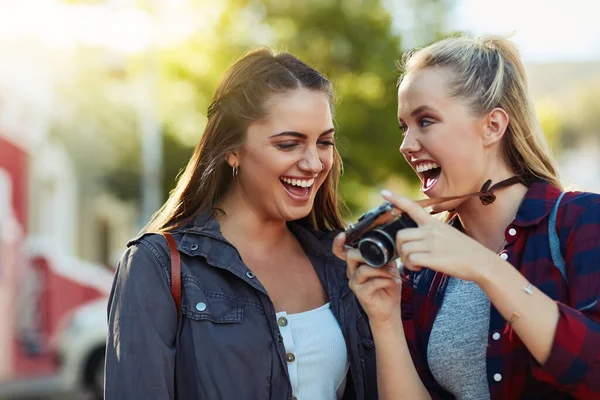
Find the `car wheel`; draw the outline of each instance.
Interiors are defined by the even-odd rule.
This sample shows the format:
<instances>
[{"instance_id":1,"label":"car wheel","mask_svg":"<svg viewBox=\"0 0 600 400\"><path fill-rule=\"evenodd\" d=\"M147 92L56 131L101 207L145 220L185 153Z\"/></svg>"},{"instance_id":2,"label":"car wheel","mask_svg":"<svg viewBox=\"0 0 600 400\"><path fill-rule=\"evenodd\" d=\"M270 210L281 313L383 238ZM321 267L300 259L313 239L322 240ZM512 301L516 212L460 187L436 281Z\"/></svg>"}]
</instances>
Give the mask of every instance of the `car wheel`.
<instances>
[{"instance_id":1,"label":"car wheel","mask_svg":"<svg viewBox=\"0 0 600 400\"><path fill-rule=\"evenodd\" d=\"M94 399L101 400L103 399L104 389L104 380L105 358L105 353L104 349L99 349L92 354L88 363L88 367L86 369L86 385L93 396Z\"/></svg>"}]
</instances>

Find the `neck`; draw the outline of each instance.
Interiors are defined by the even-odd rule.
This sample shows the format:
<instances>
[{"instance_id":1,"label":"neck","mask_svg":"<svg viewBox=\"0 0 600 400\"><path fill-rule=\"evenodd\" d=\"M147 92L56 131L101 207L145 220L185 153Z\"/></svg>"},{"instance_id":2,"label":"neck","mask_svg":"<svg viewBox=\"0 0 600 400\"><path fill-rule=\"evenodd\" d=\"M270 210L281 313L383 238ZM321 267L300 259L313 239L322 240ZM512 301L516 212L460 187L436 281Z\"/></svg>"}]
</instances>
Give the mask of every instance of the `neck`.
<instances>
[{"instance_id":1,"label":"neck","mask_svg":"<svg viewBox=\"0 0 600 400\"><path fill-rule=\"evenodd\" d=\"M458 216L466 234L493 251L497 251L503 243L505 236L505 229L514 219L524 197L528 189L525 185L519 183L505 188L499 189L495 194L497 199L491 204L487 205L483 205L479 198L471 198L467 200L456 209Z\"/></svg>"},{"instance_id":2,"label":"neck","mask_svg":"<svg viewBox=\"0 0 600 400\"><path fill-rule=\"evenodd\" d=\"M238 188L234 186L224 197L219 203L217 207L225 212L225 215L219 213L217 216L223 236L237 248L247 248L251 245L254 250L262 252L271 250L281 246L282 240L290 234L285 220L264 218L264 213L257 209L255 205L249 203L244 195L243 197Z\"/></svg>"}]
</instances>

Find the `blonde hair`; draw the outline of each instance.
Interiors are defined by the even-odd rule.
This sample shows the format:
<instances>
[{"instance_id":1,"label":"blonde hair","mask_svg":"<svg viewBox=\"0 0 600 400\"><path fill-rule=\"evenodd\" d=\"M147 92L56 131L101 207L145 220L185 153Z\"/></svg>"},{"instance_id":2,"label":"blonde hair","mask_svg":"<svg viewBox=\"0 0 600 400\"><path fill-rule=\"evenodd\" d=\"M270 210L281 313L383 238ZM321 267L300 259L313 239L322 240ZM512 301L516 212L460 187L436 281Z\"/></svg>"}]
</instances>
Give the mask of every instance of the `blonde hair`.
<instances>
[{"instance_id":1,"label":"blonde hair","mask_svg":"<svg viewBox=\"0 0 600 400\"><path fill-rule=\"evenodd\" d=\"M399 65L402 73L398 81L399 85L404 76L412 71L434 66L449 68L454 72L454 80L449 84L451 96L465 101L478 117L490 112L495 108L501 108L509 115L509 122L502 143L502 151L506 164L528 185L536 179L542 179L553 185L562 189L556 165L535 114L534 107L529 95L525 70L518 50L514 43L504 37L490 36L473 38L464 36L457 36L442 40L420 49L414 49L406 53Z\"/></svg>"}]
</instances>

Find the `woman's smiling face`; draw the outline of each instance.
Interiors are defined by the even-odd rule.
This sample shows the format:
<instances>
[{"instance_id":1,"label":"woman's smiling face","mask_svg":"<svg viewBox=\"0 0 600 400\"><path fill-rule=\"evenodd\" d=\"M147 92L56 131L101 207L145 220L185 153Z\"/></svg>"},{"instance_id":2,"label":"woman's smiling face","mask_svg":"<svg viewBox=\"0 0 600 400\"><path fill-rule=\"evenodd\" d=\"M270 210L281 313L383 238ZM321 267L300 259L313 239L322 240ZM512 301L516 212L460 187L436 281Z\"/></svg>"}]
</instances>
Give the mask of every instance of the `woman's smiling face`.
<instances>
[{"instance_id":1,"label":"woman's smiling face","mask_svg":"<svg viewBox=\"0 0 600 400\"><path fill-rule=\"evenodd\" d=\"M400 150L422 181L422 191L430 198L463 194L478 191L485 180L486 168L486 155L484 141L486 123L484 118L474 116L472 110L458 98L450 96L450 84L453 71L447 68L435 67L428 67L408 73L399 85L398 96L398 118L404 137Z\"/></svg>"},{"instance_id":2,"label":"woman's smiling face","mask_svg":"<svg viewBox=\"0 0 600 400\"><path fill-rule=\"evenodd\" d=\"M236 179L241 189L244 200L254 211L267 219L297 220L305 217L311 212L317 192L325 180L334 162L334 129L329 98L325 93L306 89L296 89L286 93L273 95L268 102L269 114L265 119L251 124L248 129L246 143L235 154L235 160L229 160L231 165L239 165L239 174Z\"/></svg>"}]
</instances>

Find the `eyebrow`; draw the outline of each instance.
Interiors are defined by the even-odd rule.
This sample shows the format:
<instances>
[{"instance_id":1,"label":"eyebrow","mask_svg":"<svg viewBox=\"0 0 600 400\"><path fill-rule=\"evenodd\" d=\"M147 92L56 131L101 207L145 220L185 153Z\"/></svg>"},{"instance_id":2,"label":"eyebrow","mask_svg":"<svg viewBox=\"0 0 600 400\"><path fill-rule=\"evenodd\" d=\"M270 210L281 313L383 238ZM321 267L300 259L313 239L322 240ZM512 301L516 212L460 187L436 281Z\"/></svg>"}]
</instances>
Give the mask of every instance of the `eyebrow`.
<instances>
[{"instance_id":1,"label":"eyebrow","mask_svg":"<svg viewBox=\"0 0 600 400\"><path fill-rule=\"evenodd\" d=\"M291 136L304 139L307 139L308 137L307 135L299 132L291 131L286 131L270 136L270 138L272 138L284 136ZM319 137L326 135L335 131L335 128L331 128L319 134Z\"/></svg>"},{"instance_id":2,"label":"eyebrow","mask_svg":"<svg viewBox=\"0 0 600 400\"><path fill-rule=\"evenodd\" d=\"M435 110L429 106L425 105L421 105L413 110L410 114L411 117L414 117L424 111L436 112L435 111ZM401 121L401 118L398 119Z\"/></svg>"}]
</instances>

